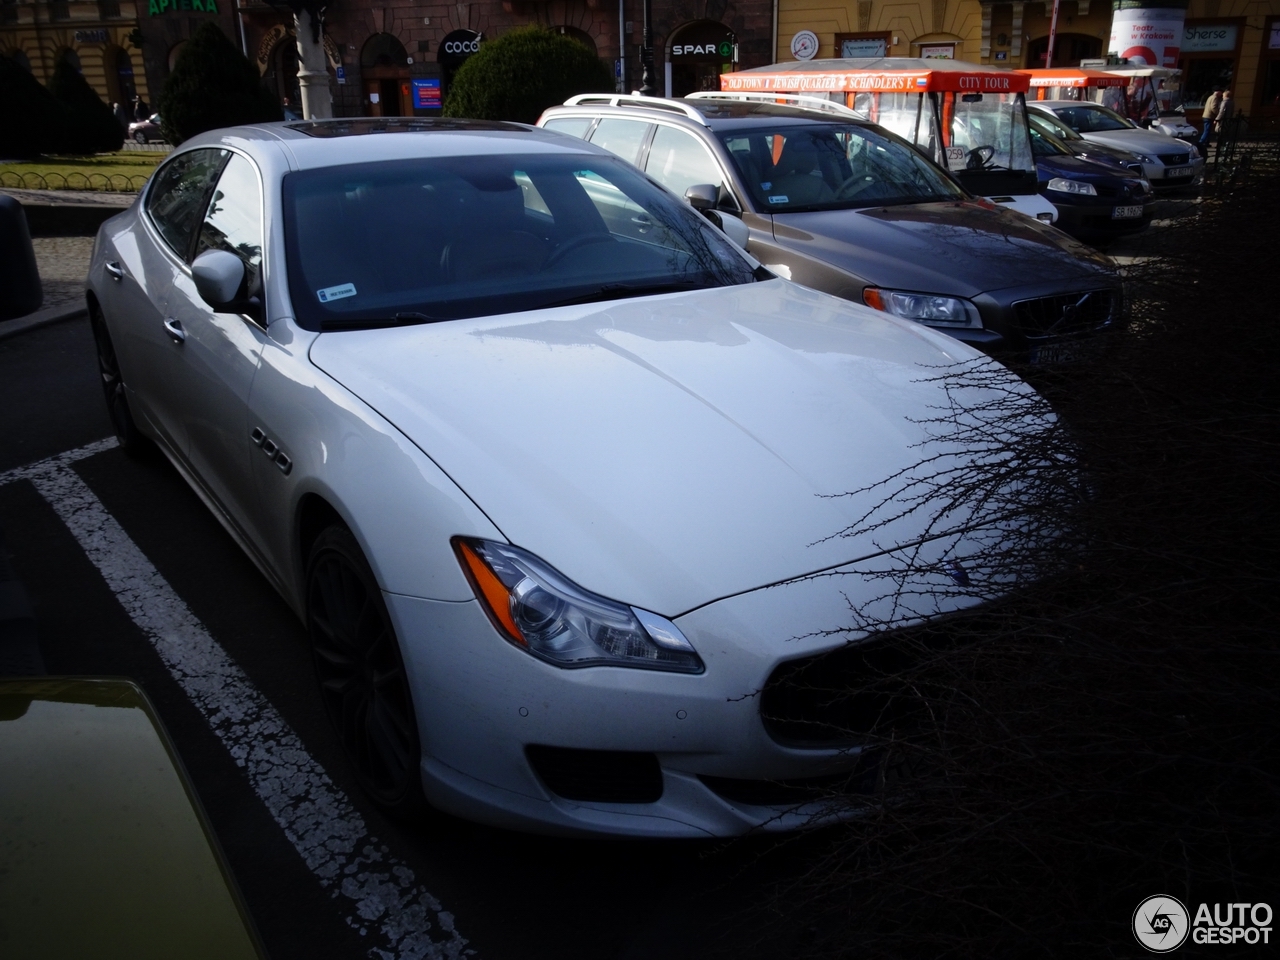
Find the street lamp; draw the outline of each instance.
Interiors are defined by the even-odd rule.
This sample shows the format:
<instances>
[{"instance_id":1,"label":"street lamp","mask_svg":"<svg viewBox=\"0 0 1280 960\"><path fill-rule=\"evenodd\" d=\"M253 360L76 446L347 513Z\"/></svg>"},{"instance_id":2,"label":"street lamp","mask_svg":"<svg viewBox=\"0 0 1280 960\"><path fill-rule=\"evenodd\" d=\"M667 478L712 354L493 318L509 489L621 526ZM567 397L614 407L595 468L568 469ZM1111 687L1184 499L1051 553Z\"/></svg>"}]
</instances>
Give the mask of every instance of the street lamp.
<instances>
[{"instance_id":1,"label":"street lamp","mask_svg":"<svg viewBox=\"0 0 1280 960\"><path fill-rule=\"evenodd\" d=\"M652 19L651 0L643 0L643 28L642 43L640 55L642 69L640 94L644 96L653 96L657 93L654 81L654 60L652 44Z\"/></svg>"}]
</instances>

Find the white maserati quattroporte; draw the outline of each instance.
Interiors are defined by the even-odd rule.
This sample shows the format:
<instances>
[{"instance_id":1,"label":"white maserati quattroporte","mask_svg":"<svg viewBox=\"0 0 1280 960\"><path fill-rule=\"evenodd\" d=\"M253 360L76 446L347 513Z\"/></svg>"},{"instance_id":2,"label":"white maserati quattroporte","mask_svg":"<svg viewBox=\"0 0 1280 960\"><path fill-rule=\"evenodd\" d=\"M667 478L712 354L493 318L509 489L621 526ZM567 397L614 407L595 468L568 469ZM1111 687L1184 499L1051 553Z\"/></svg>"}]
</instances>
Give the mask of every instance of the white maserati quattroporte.
<instances>
[{"instance_id":1,"label":"white maserati quattroporte","mask_svg":"<svg viewBox=\"0 0 1280 960\"><path fill-rule=\"evenodd\" d=\"M108 406L125 450L156 443L308 626L321 696L364 788L392 813L428 804L477 821L528 830L644 836L718 836L799 826L814 814L807 787L858 767L861 748L816 695L769 696L779 675L862 638L853 616L886 587L870 570L894 563L918 566L917 596L938 584L934 613L973 604L962 585L965 525L906 508L868 525L880 482L912 468L946 392L936 371L957 361L1001 368L945 334L793 284L764 270L693 209L611 153L572 137L507 123L393 119L298 122L218 130L186 142L162 164L131 208L100 228L86 289Z\"/></svg>"}]
</instances>

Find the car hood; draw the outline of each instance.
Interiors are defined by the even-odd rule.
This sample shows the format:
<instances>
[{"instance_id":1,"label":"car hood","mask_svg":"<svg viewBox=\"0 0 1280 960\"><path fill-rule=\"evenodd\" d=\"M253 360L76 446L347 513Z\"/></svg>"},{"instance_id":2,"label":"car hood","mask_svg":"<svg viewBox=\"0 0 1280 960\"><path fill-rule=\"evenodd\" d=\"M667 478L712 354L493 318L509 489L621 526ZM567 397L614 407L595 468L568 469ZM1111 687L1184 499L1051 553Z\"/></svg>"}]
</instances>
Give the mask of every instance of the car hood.
<instances>
[{"instance_id":1,"label":"car hood","mask_svg":"<svg viewBox=\"0 0 1280 960\"><path fill-rule=\"evenodd\" d=\"M1127 169L1111 164L1072 155L1054 155L1035 158L1039 181L1043 184L1055 177L1073 178L1089 181L1130 181L1137 179L1137 175Z\"/></svg>"},{"instance_id":2,"label":"car hood","mask_svg":"<svg viewBox=\"0 0 1280 960\"><path fill-rule=\"evenodd\" d=\"M925 457L926 422L950 399L937 381L948 364L977 365L1002 383L1028 390L995 363L947 336L784 281L401 328L321 334L311 347L311 361L394 424L441 467L513 543L530 550L589 590L670 616L731 595L870 556L925 535L926 517L912 513L859 536L840 536L885 500L881 484Z\"/></svg>"},{"instance_id":3,"label":"car hood","mask_svg":"<svg viewBox=\"0 0 1280 960\"><path fill-rule=\"evenodd\" d=\"M1189 145L1163 134L1141 129L1127 129L1115 131L1106 131L1081 133L1087 139L1122 149L1149 154L1189 152Z\"/></svg>"},{"instance_id":4,"label":"car hood","mask_svg":"<svg viewBox=\"0 0 1280 960\"><path fill-rule=\"evenodd\" d=\"M1053 228L1013 211L974 201L913 204L842 211L774 214L774 238L783 245L856 274L881 287L966 297L1049 279L1069 280L1112 273L1108 258Z\"/></svg>"}]
</instances>

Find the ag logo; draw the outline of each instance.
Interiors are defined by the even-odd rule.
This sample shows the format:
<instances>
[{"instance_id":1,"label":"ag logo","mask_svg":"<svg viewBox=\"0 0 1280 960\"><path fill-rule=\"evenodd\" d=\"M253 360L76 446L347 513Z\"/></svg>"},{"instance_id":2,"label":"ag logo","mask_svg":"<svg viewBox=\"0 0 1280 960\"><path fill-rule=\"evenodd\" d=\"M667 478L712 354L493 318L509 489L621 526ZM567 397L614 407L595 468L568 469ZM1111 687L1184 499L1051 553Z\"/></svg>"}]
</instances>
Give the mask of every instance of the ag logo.
<instances>
[{"instance_id":1,"label":"ag logo","mask_svg":"<svg viewBox=\"0 0 1280 960\"><path fill-rule=\"evenodd\" d=\"M1139 904L1132 917L1132 930L1139 944L1150 952L1163 954L1174 951L1184 943L1189 933L1189 915L1185 906L1178 899L1165 895L1158 895L1147 898Z\"/></svg>"}]
</instances>

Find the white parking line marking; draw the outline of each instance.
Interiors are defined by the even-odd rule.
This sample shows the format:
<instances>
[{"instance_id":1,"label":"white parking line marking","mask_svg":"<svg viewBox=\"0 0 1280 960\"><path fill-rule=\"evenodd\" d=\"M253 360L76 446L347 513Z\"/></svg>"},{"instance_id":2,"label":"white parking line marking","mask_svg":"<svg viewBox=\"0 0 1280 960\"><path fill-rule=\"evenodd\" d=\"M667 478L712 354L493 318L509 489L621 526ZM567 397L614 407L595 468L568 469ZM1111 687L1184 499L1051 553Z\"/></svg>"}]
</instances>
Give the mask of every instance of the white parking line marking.
<instances>
[{"instance_id":1,"label":"white parking line marking","mask_svg":"<svg viewBox=\"0 0 1280 960\"><path fill-rule=\"evenodd\" d=\"M474 956L437 899L416 883L413 872L370 835L361 816L280 715L205 628L70 465L77 461L116 447L114 437L0 475L0 485L23 479L30 481L64 521L132 619L153 644L164 663L241 768L279 826L325 889L354 903L346 922L373 942L368 953L380 960L413 960Z\"/></svg>"}]
</instances>

